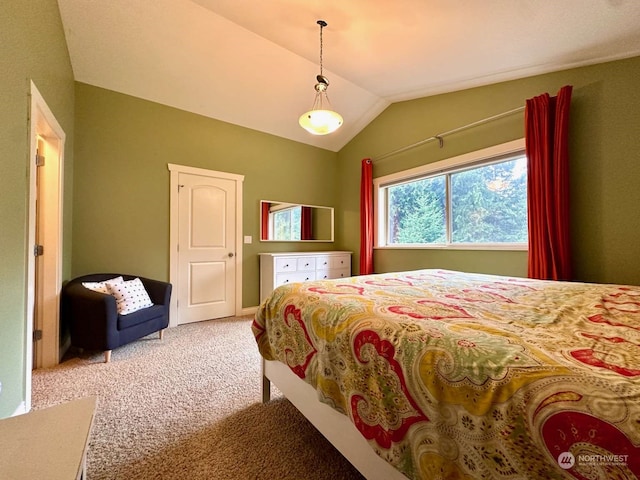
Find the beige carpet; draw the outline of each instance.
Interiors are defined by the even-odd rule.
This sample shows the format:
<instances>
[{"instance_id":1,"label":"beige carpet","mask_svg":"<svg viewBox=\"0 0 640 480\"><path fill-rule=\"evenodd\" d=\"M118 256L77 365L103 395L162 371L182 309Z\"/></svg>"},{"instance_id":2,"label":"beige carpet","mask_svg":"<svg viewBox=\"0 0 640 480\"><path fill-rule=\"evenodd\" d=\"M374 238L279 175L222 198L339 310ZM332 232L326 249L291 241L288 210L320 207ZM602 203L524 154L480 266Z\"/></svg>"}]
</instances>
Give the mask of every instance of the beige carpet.
<instances>
[{"instance_id":1,"label":"beige carpet","mask_svg":"<svg viewBox=\"0 0 640 480\"><path fill-rule=\"evenodd\" d=\"M299 413L286 399L280 397L265 405L260 403L260 359L250 328L251 317L207 321L168 329L162 342L154 335L115 350L110 364L104 364L101 352L71 355L55 368L36 370L33 374L33 408L37 409L88 395L98 396L98 405L88 454L87 473L90 480L184 479L195 480L200 479L331 480L363 478Z\"/></svg>"}]
</instances>

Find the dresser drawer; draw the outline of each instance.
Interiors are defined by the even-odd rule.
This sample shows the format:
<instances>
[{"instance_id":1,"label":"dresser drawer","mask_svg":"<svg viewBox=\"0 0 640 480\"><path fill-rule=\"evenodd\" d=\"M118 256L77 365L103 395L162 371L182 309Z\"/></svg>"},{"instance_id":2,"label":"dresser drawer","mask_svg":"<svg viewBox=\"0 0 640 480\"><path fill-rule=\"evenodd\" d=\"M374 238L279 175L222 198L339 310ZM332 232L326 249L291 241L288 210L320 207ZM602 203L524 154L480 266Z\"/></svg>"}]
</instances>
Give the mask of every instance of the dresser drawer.
<instances>
[{"instance_id":1,"label":"dresser drawer","mask_svg":"<svg viewBox=\"0 0 640 480\"><path fill-rule=\"evenodd\" d=\"M350 272L351 264L351 256L347 254L348 255L337 255L330 257L330 269L337 269L348 268Z\"/></svg>"},{"instance_id":2,"label":"dresser drawer","mask_svg":"<svg viewBox=\"0 0 640 480\"><path fill-rule=\"evenodd\" d=\"M320 270L316 272L316 280L327 279L333 279L350 277L350 269L346 268L338 269Z\"/></svg>"},{"instance_id":3,"label":"dresser drawer","mask_svg":"<svg viewBox=\"0 0 640 480\"><path fill-rule=\"evenodd\" d=\"M297 271L316 271L316 258L312 257L301 257L297 259Z\"/></svg>"},{"instance_id":4,"label":"dresser drawer","mask_svg":"<svg viewBox=\"0 0 640 480\"><path fill-rule=\"evenodd\" d=\"M350 268L345 268L341 269L335 269L330 271L331 278L346 278L351 276L351 273Z\"/></svg>"},{"instance_id":5,"label":"dresser drawer","mask_svg":"<svg viewBox=\"0 0 640 480\"><path fill-rule=\"evenodd\" d=\"M317 271L316 272L316 280L324 280L334 278L329 275L331 275L330 270L319 270Z\"/></svg>"},{"instance_id":6,"label":"dresser drawer","mask_svg":"<svg viewBox=\"0 0 640 480\"><path fill-rule=\"evenodd\" d=\"M276 258L274 264L275 262L275 272L292 272L297 270L297 263L298 259L295 257L283 257L281 258Z\"/></svg>"},{"instance_id":7,"label":"dresser drawer","mask_svg":"<svg viewBox=\"0 0 640 480\"><path fill-rule=\"evenodd\" d=\"M316 269L320 271L322 271L327 270L331 268L331 256L327 255L321 255L316 257Z\"/></svg>"},{"instance_id":8,"label":"dresser drawer","mask_svg":"<svg viewBox=\"0 0 640 480\"><path fill-rule=\"evenodd\" d=\"M315 280L316 276L315 271L311 271L309 272L303 272L281 273L276 275L274 287L275 288L279 286L291 283L302 282L313 280Z\"/></svg>"}]
</instances>

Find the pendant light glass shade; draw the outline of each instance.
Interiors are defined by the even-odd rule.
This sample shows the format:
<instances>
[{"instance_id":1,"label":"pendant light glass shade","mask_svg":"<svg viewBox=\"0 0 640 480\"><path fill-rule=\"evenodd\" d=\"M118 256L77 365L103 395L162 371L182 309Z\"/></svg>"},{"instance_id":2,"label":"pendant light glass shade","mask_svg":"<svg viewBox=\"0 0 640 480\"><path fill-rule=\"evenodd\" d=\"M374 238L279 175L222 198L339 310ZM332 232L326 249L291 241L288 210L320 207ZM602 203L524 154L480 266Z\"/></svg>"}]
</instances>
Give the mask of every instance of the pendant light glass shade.
<instances>
[{"instance_id":1,"label":"pendant light glass shade","mask_svg":"<svg viewBox=\"0 0 640 480\"><path fill-rule=\"evenodd\" d=\"M300 117L299 122L302 127L309 132L315 135L323 135L331 133L337 130L343 124L343 119L341 115L331 110L311 110Z\"/></svg>"},{"instance_id":2,"label":"pendant light glass shade","mask_svg":"<svg viewBox=\"0 0 640 480\"><path fill-rule=\"evenodd\" d=\"M330 82L323 76L322 53L323 48L322 35L322 29L328 24L322 20L316 21L320 27L320 74L316 77L318 82L315 86L316 94L314 102L311 110L301 115L299 119L299 124L306 130L312 134L317 135L325 135L335 131L343 124L343 119L340 114L332 110L326 91Z\"/></svg>"},{"instance_id":3,"label":"pendant light glass shade","mask_svg":"<svg viewBox=\"0 0 640 480\"><path fill-rule=\"evenodd\" d=\"M301 115L299 119L299 124L307 131L315 135L323 135L331 133L337 130L343 124L343 119L340 114L330 109L330 104L326 92L328 85L328 80L320 75L318 75L318 82L315 86L316 96L311 110Z\"/></svg>"}]
</instances>

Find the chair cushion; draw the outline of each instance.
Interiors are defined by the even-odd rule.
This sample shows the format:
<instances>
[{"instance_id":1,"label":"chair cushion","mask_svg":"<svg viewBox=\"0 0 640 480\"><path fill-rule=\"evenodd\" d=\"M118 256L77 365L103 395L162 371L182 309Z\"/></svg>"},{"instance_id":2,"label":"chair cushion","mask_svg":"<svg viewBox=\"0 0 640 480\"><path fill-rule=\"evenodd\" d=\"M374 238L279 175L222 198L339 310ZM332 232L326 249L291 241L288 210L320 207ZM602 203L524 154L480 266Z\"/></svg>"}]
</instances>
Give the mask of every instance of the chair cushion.
<instances>
[{"instance_id":1,"label":"chair cushion","mask_svg":"<svg viewBox=\"0 0 640 480\"><path fill-rule=\"evenodd\" d=\"M128 315L141 309L149 307L153 304L142 282L139 278L134 278L133 280L121 282L105 281L109 293L115 297L118 313L121 315Z\"/></svg>"},{"instance_id":2,"label":"chair cushion","mask_svg":"<svg viewBox=\"0 0 640 480\"><path fill-rule=\"evenodd\" d=\"M147 322L155 318L162 317L165 312L165 306L161 305L153 305L150 307L144 308L130 314L124 315L118 315L117 324L118 330L122 330L139 324Z\"/></svg>"},{"instance_id":3,"label":"chair cushion","mask_svg":"<svg viewBox=\"0 0 640 480\"><path fill-rule=\"evenodd\" d=\"M97 282L81 282L84 287L97 292L105 294L109 294L110 293L107 287L107 282L116 283L120 283L124 282L123 276L119 276L105 281Z\"/></svg>"}]
</instances>

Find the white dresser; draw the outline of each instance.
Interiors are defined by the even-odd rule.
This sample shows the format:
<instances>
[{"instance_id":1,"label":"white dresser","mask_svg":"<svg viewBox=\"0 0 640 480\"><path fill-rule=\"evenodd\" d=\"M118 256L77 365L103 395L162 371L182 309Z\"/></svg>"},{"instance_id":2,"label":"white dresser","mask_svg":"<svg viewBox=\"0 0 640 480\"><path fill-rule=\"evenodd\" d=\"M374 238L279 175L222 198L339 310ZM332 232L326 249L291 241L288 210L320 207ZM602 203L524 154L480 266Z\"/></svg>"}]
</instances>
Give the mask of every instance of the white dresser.
<instances>
[{"instance_id":1,"label":"white dresser","mask_svg":"<svg viewBox=\"0 0 640 480\"><path fill-rule=\"evenodd\" d=\"M345 251L326 251L322 252L296 252L274 253L260 253L260 298L261 302L278 286L294 282L301 282L319 279L327 279L347 277L351 276L351 252Z\"/></svg>"}]
</instances>

